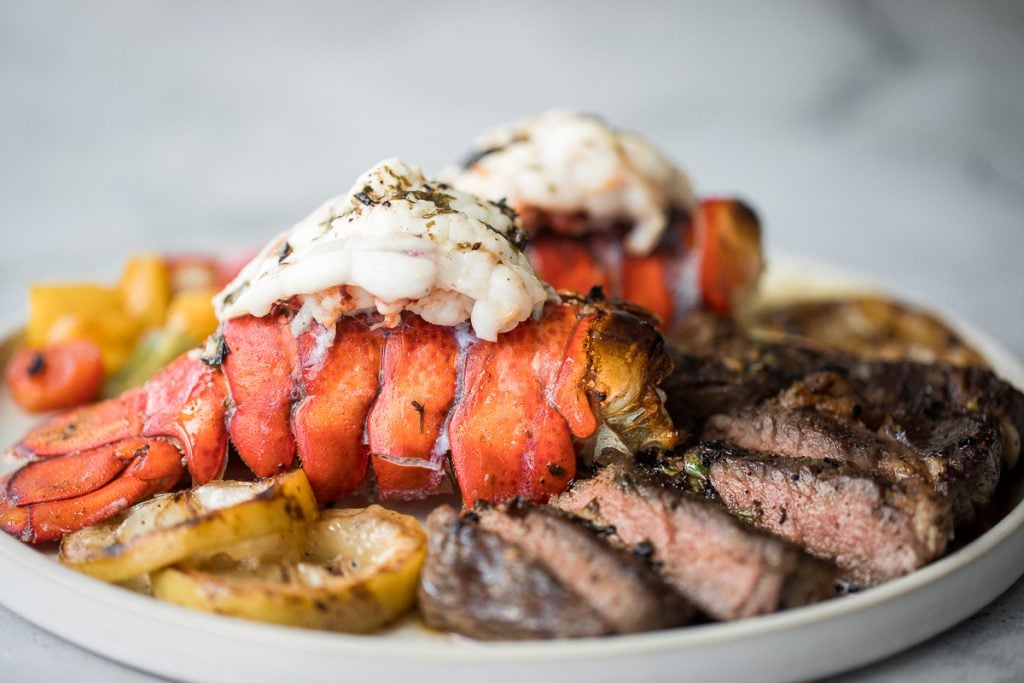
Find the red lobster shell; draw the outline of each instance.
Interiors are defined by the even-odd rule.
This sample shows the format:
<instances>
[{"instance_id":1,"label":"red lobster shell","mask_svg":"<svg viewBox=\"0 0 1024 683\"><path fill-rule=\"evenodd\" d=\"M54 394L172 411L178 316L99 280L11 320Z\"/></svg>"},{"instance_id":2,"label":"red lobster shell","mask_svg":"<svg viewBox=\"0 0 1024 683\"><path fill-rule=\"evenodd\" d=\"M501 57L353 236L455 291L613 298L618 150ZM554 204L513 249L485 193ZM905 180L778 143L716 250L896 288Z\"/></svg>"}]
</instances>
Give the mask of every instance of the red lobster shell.
<instances>
[{"instance_id":1,"label":"red lobster shell","mask_svg":"<svg viewBox=\"0 0 1024 683\"><path fill-rule=\"evenodd\" d=\"M449 463L466 506L477 500L498 502L518 497L538 501L565 490L575 475L578 453L610 440L628 451L673 447L678 437L656 388L671 369L660 334L642 313L598 301L570 298L547 303L541 313L491 342L478 340L466 326L438 327L407 313L395 328L380 327L378 318L343 316L332 334L316 325L295 338L290 329L290 312L284 308L265 318L241 317L223 324L219 358L203 360L196 351L178 358L142 387L111 400L62 414L28 433L13 450L31 461L4 479L0 487L0 527L28 542L48 541L107 518L142 499L176 486L187 467L197 485L222 475L230 442L255 476L266 477L301 464L320 502L330 502L361 487L372 469L380 499L416 499L438 491Z\"/></svg>"}]
</instances>

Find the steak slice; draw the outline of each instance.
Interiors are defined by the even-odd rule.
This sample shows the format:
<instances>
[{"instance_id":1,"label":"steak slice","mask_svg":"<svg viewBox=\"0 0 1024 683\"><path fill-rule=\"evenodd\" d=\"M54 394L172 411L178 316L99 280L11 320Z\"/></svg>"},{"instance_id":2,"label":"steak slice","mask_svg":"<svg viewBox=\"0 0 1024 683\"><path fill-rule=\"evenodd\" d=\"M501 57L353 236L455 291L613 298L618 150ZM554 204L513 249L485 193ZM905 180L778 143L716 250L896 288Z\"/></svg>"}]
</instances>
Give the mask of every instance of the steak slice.
<instances>
[{"instance_id":1,"label":"steak slice","mask_svg":"<svg viewBox=\"0 0 1024 683\"><path fill-rule=\"evenodd\" d=\"M780 456L840 461L867 471L874 470L884 473L894 480L910 476L926 476L928 472L914 451L899 441L881 436L853 420L845 420L811 409L785 408L772 400L759 405L711 416L707 421L700 437L706 441L721 441L747 449L768 452Z\"/></svg>"},{"instance_id":2,"label":"steak slice","mask_svg":"<svg viewBox=\"0 0 1024 683\"><path fill-rule=\"evenodd\" d=\"M913 477L929 482L937 493L950 501L956 526L968 526L991 500L1003 471L1015 465L1020 453L1020 434L1024 426L1024 395L985 368L911 362L880 362L804 346L792 338L784 343L748 337L731 322L696 318L672 349L677 369L665 386L672 417L706 441L716 441L790 457L833 459L898 482Z\"/></svg>"},{"instance_id":3,"label":"steak slice","mask_svg":"<svg viewBox=\"0 0 1024 683\"><path fill-rule=\"evenodd\" d=\"M480 639L513 639L592 636L645 631L683 624L692 617L694 609L637 556L610 544L603 533L579 519L549 507L515 503L499 507L484 507L459 515L450 507L437 508L426 520L430 540L419 591L421 611L428 625Z\"/></svg>"},{"instance_id":4,"label":"steak slice","mask_svg":"<svg viewBox=\"0 0 1024 683\"><path fill-rule=\"evenodd\" d=\"M720 444L702 444L687 451L687 472L700 474L730 511L751 520L757 526L807 548L812 554L834 561L848 581L871 586L911 572L943 554L954 527L948 503L926 483L912 477L896 483L861 469L830 460L807 458L784 458L726 447Z\"/></svg>"},{"instance_id":5,"label":"steak slice","mask_svg":"<svg viewBox=\"0 0 1024 683\"><path fill-rule=\"evenodd\" d=\"M941 491L964 498L956 504L961 510L968 504L975 510L989 501L1003 471L1014 468L1019 460L1021 445L1020 433L1024 428L1024 395L989 370L978 367L963 367L941 364L928 365L913 363L861 363L852 368L851 375L861 388L865 400L879 407L889 418L879 425L880 430L912 445L925 459Z\"/></svg>"},{"instance_id":6,"label":"steak slice","mask_svg":"<svg viewBox=\"0 0 1024 683\"><path fill-rule=\"evenodd\" d=\"M811 557L792 544L764 533L733 517L722 507L697 495L659 485L642 473L619 464L611 464L593 478L576 482L570 491L551 501L554 505L612 527L620 540L629 546L650 548L665 579L708 615L718 620L730 620L812 603L834 595L834 571L827 565Z\"/></svg>"},{"instance_id":7,"label":"steak slice","mask_svg":"<svg viewBox=\"0 0 1024 683\"><path fill-rule=\"evenodd\" d=\"M796 458L831 459L880 475L896 483L913 477L930 483L938 494L949 500L958 527L968 525L991 499L1003 469L1005 448L1006 427L995 415L958 408L949 402L941 404L941 410L912 404L909 400L899 400L878 383L864 385L859 392L846 378L831 371L814 373L795 382L777 396L750 406L743 406L708 418L700 435L705 441L721 441L743 448ZM864 398L870 390L872 398Z\"/></svg>"}]
</instances>

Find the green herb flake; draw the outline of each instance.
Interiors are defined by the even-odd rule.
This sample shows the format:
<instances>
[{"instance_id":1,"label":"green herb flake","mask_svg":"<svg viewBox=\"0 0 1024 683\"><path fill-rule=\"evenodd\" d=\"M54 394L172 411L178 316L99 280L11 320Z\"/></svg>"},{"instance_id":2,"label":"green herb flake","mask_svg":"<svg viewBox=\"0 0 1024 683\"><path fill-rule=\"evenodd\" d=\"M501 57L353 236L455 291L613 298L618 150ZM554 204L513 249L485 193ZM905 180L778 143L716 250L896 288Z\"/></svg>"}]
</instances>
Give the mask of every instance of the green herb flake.
<instances>
[{"instance_id":1,"label":"green herb flake","mask_svg":"<svg viewBox=\"0 0 1024 683\"><path fill-rule=\"evenodd\" d=\"M683 468L687 475L704 481L708 475L708 470L698 453L687 453L684 459L684 466Z\"/></svg>"},{"instance_id":2,"label":"green herb flake","mask_svg":"<svg viewBox=\"0 0 1024 683\"><path fill-rule=\"evenodd\" d=\"M759 511L753 507L745 507L734 510L735 516L744 521L749 522L756 522L760 516Z\"/></svg>"}]
</instances>

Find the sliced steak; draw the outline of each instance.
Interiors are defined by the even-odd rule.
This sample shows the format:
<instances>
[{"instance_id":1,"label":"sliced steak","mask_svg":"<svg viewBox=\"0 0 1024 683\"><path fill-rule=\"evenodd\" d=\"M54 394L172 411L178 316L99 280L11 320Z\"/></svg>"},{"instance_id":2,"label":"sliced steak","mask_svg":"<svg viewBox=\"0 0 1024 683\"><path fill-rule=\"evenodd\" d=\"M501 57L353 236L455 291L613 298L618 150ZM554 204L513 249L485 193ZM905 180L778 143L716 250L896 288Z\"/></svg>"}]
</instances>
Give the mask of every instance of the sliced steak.
<instances>
[{"instance_id":1,"label":"sliced steak","mask_svg":"<svg viewBox=\"0 0 1024 683\"><path fill-rule=\"evenodd\" d=\"M824 354L820 349L795 343L782 343L747 336L735 321L704 313L692 315L674 334L667 347L674 366L673 373L661 384L667 394L666 406L677 425L696 433L706 419L713 415L728 412L738 406L753 405L777 395L792 383L813 372L843 368L843 362L834 355Z\"/></svg>"},{"instance_id":2,"label":"sliced steak","mask_svg":"<svg viewBox=\"0 0 1024 683\"><path fill-rule=\"evenodd\" d=\"M1021 444L1020 434L1024 427L1024 394L983 368L962 368L938 364L930 366L905 362L859 362L850 373L859 385L866 401L876 405L887 416L879 426L881 432L910 444L925 460L941 493L956 497L955 508L963 511L969 506L975 510L988 504L1002 471L1014 468L1020 458Z\"/></svg>"},{"instance_id":3,"label":"sliced steak","mask_svg":"<svg viewBox=\"0 0 1024 683\"><path fill-rule=\"evenodd\" d=\"M519 502L496 508L478 510L481 528L523 548L546 563L553 574L593 606L616 633L630 633L657 629L680 624L690 619L695 611L675 590L668 586L641 556L610 544L608 530L595 527L592 523L553 507L529 505Z\"/></svg>"},{"instance_id":4,"label":"sliced steak","mask_svg":"<svg viewBox=\"0 0 1024 683\"><path fill-rule=\"evenodd\" d=\"M429 544L419 587L419 603L422 616L428 626L481 639L515 639L594 636L607 634L607 626L596 610L561 583L546 566L529 557L523 549L481 529L475 516L460 517L453 508L445 506L432 511L427 521Z\"/></svg>"},{"instance_id":5,"label":"sliced steak","mask_svg":"<svg viewBox=\"0 0 1024 683\"><path fill-rule=\"evenodd\" d=\"M816 373L791 385L777 397L708 417L700 437L786 457L836 460L897 482L913 477L930 483L938 493L950 501L957 525L964 526L972 522L978 511L990 502L1002 472L1007 432L1002 421L987 413L945 407L943 412L916 410L910 405L865 399L862 394L851 393L845 397L850 408L834 396L815 395L807 390L809 384L818 384L825 373Z\"/></svg>"},{"instance_id":6,"label":"sliced steak","mask_svg":"<svg viewBox=\"0 0 1024 683\"><path fill-rule=\"evenodd\" d=\"M831 460L804 458L783 458L712 444L703 444L687 451L687 472L700 474L732 513L742 516L761 528L788 539L823 558L835 561L846 579L858 584L872 585L909 573L943 554L954 528L948 502L926 483L912 477L895 483L875 474Z\"/></svg>"},{"instance_id":7,"label":"sliced steak","mask_svg":"<svg viewBox=\"0 0 1024 683\"><path fill-rule=\"evenodd\" d=\"M682 624L691 618L695 610L636 555L612 546L601 531L560 511L543 506L514 504L480 509L460 515L447 506L434 511L427 520L430 542L420 584L420 607L427 625L481 639L512 639L593 636L651 630Z\"/></svg>"},{"instance_id":8,"label":"sliced steak","mask_svg":"<svg viewBox=\"0 0 1024 683\"><path fill-rule=\"evenodd\" d=\"M949 500L957 527L971 524L980 509L989 504L1003 470L1016 464L1020 450L1020 434L1024 426L1024 395L986 369L905 361L887 362L868 360L802 345L796 339L779 342L750 338L730 322L696 319L673 350L677 370L665 385L673 418L707 441L718 440L741 447L791 457L836 460L897 482L914 477L928 482L938 494Z\"/></svg>"},{"instance_id":9,"label":"sliced steak","mask_svg":"<svg viewBox=\"0 0 1024 683\"><path fill-rule=\"evenodd\" d=\"M665 579L712 618L726 620L767 613L824 599L834 594L834 574L831 568L809 556L796 546L761 532L730 515L724 508L697 495L661 486L641 473L613 463L591 479L576 482L570 491L552 500L554 505L614 528L616 536L626 545L651 549Z\"/></svg>"},{"instance_id":10,"label":"sliced steak","mask_svg":"<svg viewBox=\"0 0 1024 683\"><path fill-rule=\"evenodd\" d=\"M770 452L779 456L841 461L862 469L882 471L895 480L909 476L925 476L928 472L915 453L903 443L883 437L853 420L846 420L810 409L786 408L770 400L759 405L710 416L700 436L706 441L722 441L746 449Z\"/></svg>"}]
</instances>

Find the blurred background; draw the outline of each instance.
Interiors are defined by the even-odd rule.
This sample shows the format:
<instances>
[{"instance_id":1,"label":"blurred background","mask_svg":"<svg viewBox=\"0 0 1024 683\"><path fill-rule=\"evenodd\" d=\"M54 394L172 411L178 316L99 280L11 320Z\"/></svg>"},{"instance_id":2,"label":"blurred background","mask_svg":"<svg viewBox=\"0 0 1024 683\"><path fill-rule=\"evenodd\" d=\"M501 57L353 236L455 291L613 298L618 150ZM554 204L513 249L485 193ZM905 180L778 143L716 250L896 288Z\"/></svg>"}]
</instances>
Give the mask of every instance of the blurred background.
<instances>
[{"instance_id":1,"label":"blurred background","mask_svg":"<svg viewBox=\"0 0 1024 683\"><path fill-rule=\"evenodd\" d=\"M1020 351L1024 351L1024 327L1008 319L1021 316L1024 290L1018 264L1024 249L1024 4L1016 2L701 3L524 2L499 4L436 1L391 3L5 2L0 7L0 218L6 248L0 250L0 292L4 319L24 316L27 279L115 276L126 255L144 249L207 251L260 245L331 195L346 191L359 172L391 154L433 170L462 157L474 137L487 127L560 105L583 109L648 136L690 173L700 193L740 193L761 211L769 249L819 258L883 277L962 312Z\"/></svg>"},{"instance_id":2,"label":"blurred background","mask_svg":"<svg viewBox=\"0 0 1024 683\"><path fill-rule=\"evenodd\" d=\"M560 105L591 111L650 138L690 173L700 194L741 194L760 210L770 254L783 252L827 261L883 279L957 311L1023 355L1024 336L1024 4L1013 0L976 2L693 3L523 2L497 4L434 1L428 2L234 2L3 2L0 15L0 321L12 324L26 315L25 285L35 280L89 278L113 281L127 255L143 250L216 251L252 248L300 218L328 196L346 191L358 173L382 157L398 155L431 171L460 158L482 129Z\"/></svg>"}]
</instances>

